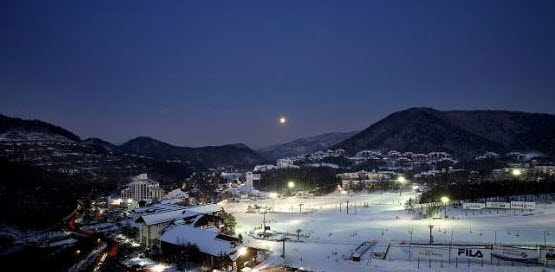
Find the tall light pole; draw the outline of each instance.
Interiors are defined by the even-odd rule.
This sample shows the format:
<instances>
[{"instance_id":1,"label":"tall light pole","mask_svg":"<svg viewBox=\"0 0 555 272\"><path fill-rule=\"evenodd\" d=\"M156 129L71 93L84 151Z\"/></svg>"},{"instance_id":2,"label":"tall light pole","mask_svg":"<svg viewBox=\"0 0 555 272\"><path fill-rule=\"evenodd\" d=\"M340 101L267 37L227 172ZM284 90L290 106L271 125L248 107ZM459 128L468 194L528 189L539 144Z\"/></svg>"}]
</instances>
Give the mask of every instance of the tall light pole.
<instances>
[{"instance_id":1,"label":"tall light pole","mask_svg":"<svg viewBox=\"0 0 555 272\"><path fill-rule=\"evenodd\" d=\"M266 226L266 221L265 216L266 218L267 208L263 213L263 235L265 238Z\"/></svg>"},{"instance_id":2,"label":"tall light pole","mask_svg":"<svg viewBox=\"0 0 555 272\"><path fill-rule=\"evenodd\" d=\"M278 241L282 242L282 252L281 257L285 259L285 243L286 239L285 235L283 236L282 237L279 241L278 239Z\"/></svg>"},{"instance_id":3,"label":"tall light pole","mask_svg":"<svg viewBox=\"0 0 555 272\"><path fill-rule=\"evenodd\" d=\"M511 174L516 178L514 179L518 179L521 176L522 172L520 169L513 169L511 172Z\"/></svg>"},{"instance_id":4,"label":"tall light pole","mask_svg":"<svg viewBox=\"0 0 555 272\"><path fill-rule=\"evenodd\" d=\"M443 203L444 209L444 218L447 218L447 205L450 200L447 196L443 196L442 198L441 196L441 202Z\"/></svg>"},{"instance_id":5,"label":"tall light pole","mask_svg":"<svg viewBox=\"0 0 555 272\"><path fill-rule=\"evenodd\" d=\"M272 200L273 204L272 210L273 209L275 210L276 203L276 199L278 196L279 195L275 192L271 192L273 193L269 193L271 194L269 195Z\"/></svg>"},{"instance_id":6,"label":"tall light pole","mask_svg":"<svg viewBox=\"0 0 555 272\"><path fill-rule=\"evenodd\" d=\"M429 243L430 245L433 244L433 238L432 231L434 227L434 225L430 225L428 226L429 228Z\"/></svg>"},{"instance_id":7,"label":"tall light pole","mask_svg":"<svg viewBox=\"0 0 555 272\"><path fill-rule=\"evenodd\" d=\"M412 227L409 231L410 237L409 252L409 260L413 261L412 260L412 257L411 250L413 238L413 229Z\"/></svg>"},{"instance_id":8,"label":"tall light pole","mask_svg":"<svg viewBox=\"0 0 555 272\"><path fill-rule=\"evenodd\" d=\"M293 181L289 181L287 184L288 189L289 187L289 192L291 193L293 188L295 187L295 183Z\"/></svg>"}]
</instances>

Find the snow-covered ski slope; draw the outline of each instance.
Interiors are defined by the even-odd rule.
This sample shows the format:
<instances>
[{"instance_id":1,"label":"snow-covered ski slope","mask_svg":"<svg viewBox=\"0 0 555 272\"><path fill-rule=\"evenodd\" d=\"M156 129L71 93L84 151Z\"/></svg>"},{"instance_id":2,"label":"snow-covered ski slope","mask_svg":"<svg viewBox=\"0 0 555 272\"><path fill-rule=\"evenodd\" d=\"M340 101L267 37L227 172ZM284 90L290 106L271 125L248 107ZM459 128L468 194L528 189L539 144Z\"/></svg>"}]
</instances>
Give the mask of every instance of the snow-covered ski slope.
<instances>
[{"instance_id":1,"label":"snow-covered ski slope","mask_svg":"<svg viewBox=\"0 0 555 272\"><path fill-rule=\"evenodd\" d=\"M224 209L235 216L238 224L236 229L249 243L272 250L273 256L265 264L284 262L289 265L317 271L368 271L370 266L375 271L417 271L417 262L408 262L409 256L405 243L412 241L425 243L429 241L429 225L434 225L433 231L434 243L483 244L501 243L508 244L555 244L555 206L548 204L538 204L538 209L533 212L486 210L472 214L460 209L448 208L447 214L452 219L421 219L416 215L409 214L404 208L404 204L410 197L415 198L418 194L411 191L377 193L365 193L350 195L337 192L326 196L310 198L297 198L293 197L259 200L243 200L224 204ZM282 250L282 242L255 239L253 228L262 226L263 214L259 212L247 214L248 206L271 207L275 212L266 213L266 225L281 238L284 233L289 233L290 241L286 242L285 262L279 256ZM469 267L446 263L440 270L439 263L432 263L432 269L421 263L421 271L478 271L541 271L540 267L514 267L503 263L498 267L487 264L483 267L474 263ZM393 243L386 260L372 259L369 252L362 257L362 261L358 263L347 260L359 244L373 240ZM299 242L296 236L298 228L301 232ZM349 200L349 214L346 213L346 204Z\"/></svg>"}]
</instances>

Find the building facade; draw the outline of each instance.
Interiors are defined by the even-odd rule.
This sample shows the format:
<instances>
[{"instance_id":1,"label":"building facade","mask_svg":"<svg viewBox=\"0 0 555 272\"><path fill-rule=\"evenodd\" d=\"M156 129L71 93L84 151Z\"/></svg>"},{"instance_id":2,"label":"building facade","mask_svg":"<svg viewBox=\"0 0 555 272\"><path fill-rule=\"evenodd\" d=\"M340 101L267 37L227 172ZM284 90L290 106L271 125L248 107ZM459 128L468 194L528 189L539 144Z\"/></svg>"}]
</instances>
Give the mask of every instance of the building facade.
<instances>
[{"instance_id":1,"label":"building facade","mask_svg":"<svg viewBox=\"0 0 555 272\"><path fill-rule=\"evenodd\" d=\"M142 200L147 201L151 201L155 199L161 199L163 196L163 191L159 188L159 183L153 180L148 178L147 174L142 174L132 178L132 182L127 185L129 186L121 191L121 197L125 199L132 199L136 201L140 201Z\"/></svg>"}]
</instances>

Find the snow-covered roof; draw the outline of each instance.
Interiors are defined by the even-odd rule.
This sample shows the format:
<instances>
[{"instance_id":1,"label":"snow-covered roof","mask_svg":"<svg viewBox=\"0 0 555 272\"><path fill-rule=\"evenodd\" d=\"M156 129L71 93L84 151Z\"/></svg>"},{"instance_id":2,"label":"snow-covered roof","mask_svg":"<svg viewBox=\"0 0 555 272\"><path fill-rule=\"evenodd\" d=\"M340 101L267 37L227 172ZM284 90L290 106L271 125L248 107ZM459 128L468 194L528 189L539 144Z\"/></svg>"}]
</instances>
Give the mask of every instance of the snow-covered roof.
<instances>
[{"instance_id":1,"label":"snow-covered roof","mask_svg":"<svg viewBox=\"0 0 555 272\"><path fill-rule=\"evenodd\" d=\"M188 195L185 191L184 193L180 188L176 189L175 189L167 193L164 197L164 199L181 199L181 200L188 197Z\"/></svg>"},{"instance_id":2,"label":"snow-covered roof","mask_svg":"<svg viewBox=\"0 0 555 272\"><path fill-rule=\"evenodd\" d=\"M133 184L134 183L145 183L150 185L154 185L158 186L159 184L158 182L148 177L149 176L145 173L144 173L133 177L132 176L132 181L129 185Z\"/></svg>"},{"instance_id":3,"label":"snow-covered roof","mask_svg":"<svg viewBox=\"0 0 555 272\"><path fill-rule=\"evenodd\" d=\"M200 213L193 212L185 209L179 209L181 210L177 210L166 212L157 213L149 214L141 216L141 217L145 224L150 225L166 222L195 216L199 215Z\"/></svg>"},{"instance_id":4,"label":"snow-covered roof","mask_svg":"<svg viewBox=\"0 0 555 272\"><path fill-rule=\"evenodd\" d=\"M233 195L237 195L241 193L240 192L237 188L231 188L227 190L227 191Z\"/></svg>"},{"instance_id":5,"label":"snow-covered roof","mask_svg":"<svg viewBox=\"0 0 555 272\"><path fill-rule=\"evenodd\" d=\"M222 208L216 204L205 204L207 205L202 205L190 207L185 207L181 209L174 210L162 212L143 215L142 214L141 219L148 225L156 224L164 222L172 221L177 219L181 219L194 216L201 214L209 214L217 212L221 210Z\"/></svg>"},{"instance_id":6,"label":"snow-covered roof","mask_svg":"<svg viewBox=\"0 0 555 272\"><path fill-rule=\"evenodd\" d=\"M179 225L174 227L167 229L160 238L160 241L176 245L196 244L201 252L215 256L231 255L237 252L237 245L231 242L217 238L219 233L214 231L197 228L187 225Z\"/></svg>"},{"instance_id":7,"label":"snow-covered roof","mask_svg":"<svg viewBox=\"0 0 555 272\"><path fill-rule=\"evenodd\" d=\"M182 204L175 204L171 203L161 202L159 203L155 203L151 204L141 207L136 207L132 210L137 213L141 213L164 212L176 210L185 208Z\"/></svg>"},{"instance_id":8,"label":"snow-covered roof","mask_svg":"<svg viewBox=\"0 0 555 272\"><path fill-rule=\"evenodd\" d=\"M190 207L186 207L185 209L189 211L206 214L209 214L218 212L222 210L222 208L216 204L204 204L206 205L201 205Z\"/></svg>"},{"instance_id":9,"label":"snow-covered roof","mask_svg":"<svg viewBox=\"0 0 555 272\"><path fill-rule=\"evenodd\" d=\"M328 167L336 169L340 167L339 166L335 164L329 163L315 163L313 164L309 164L310 167Z\"/></svg>"}]
</instances>

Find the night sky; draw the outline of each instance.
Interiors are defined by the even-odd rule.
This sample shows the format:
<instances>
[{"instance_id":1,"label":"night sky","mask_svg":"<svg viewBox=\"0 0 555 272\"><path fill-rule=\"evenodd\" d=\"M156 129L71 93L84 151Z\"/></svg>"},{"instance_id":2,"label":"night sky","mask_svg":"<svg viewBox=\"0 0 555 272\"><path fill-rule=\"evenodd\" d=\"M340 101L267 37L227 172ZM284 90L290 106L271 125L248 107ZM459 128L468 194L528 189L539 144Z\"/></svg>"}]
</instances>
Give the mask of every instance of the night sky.
<instances>
[{"instance_id":1,"label":"night sky","mask_svg":"<svg viewBox=\"0 0 555 272\"><path fill-rule=\"evenodd\" d=\"M0 1L0 113L12 116L45 120L62 126L84 137L98 137L117 143L139 136L149 136L178 145L191 146L214 145L243 142L254 148L325 132L361 130L392 112L416 106L426 106L443 110L462 109L500 109L555 113L555 1L320 1L177 1L15 1ZM283 126L277 121L282 114L289 118L288 124Z\"/></svg>"}]
</instances>

